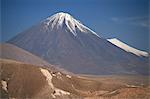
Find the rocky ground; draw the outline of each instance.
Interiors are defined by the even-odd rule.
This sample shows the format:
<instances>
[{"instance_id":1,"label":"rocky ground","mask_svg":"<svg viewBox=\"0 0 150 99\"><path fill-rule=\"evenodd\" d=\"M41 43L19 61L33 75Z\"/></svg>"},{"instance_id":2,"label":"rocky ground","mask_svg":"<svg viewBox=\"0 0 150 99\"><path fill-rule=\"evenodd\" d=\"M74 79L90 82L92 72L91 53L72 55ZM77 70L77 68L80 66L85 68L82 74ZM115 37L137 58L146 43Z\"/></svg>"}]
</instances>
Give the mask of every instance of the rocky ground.
<instances>
[{"instance_id":1,"label":"rocky ground","mask_svg":"<svg viewBox=\"0 0 150 99\"><path fill-rule=\"evenodd\" d=\"M1 99L8 99L6 98L15 99L67 99L148 99L150 96L150 87L148 81L149 78L145 76L125 75L127 76L123 75L117 76L119 75L103 76L82 75L66 74L56 70L51 70L45 67L37 66L12 60L0 59L0 65L1 81L0 85L1 95Z\"/></svg>"}]
</instances>

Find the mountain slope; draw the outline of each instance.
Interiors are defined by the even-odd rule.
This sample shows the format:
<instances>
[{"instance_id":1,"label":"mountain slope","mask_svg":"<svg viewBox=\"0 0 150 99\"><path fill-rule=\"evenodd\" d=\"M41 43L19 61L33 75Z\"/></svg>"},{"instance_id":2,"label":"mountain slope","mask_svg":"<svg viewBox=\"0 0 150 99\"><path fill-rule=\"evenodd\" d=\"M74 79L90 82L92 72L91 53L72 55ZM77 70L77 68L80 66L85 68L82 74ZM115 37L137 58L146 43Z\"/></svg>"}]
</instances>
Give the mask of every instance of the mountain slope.
<instances>
[{"instance_id":1,"label":"mountain slope","mask_svg":"<svg viewBox=\"0 0 150 99\"><path fill-rule=\"evenodd\" d=\"M68 70L69 71L76 73L98 74L148 74L148 59L142 58L127 52L116 46L105 39L99 36L94 32L92 30L85 26L80 22L75 19L70 15L66 13L61 12L49 17L38 24L34 26L20 34L8 41L8 43L10 43L20 47L38 56L52 64L59 66Z\"/></svg>"},{"instance_id":2,"label":"mountain slope","mask_svg":"<svg viewBox=\"0 0 150 99\"><path fill-rule=\"evenodd\" d=\"M128 52L132 53L138 56L141 56L148 57L148 53L143 51L141 51L132 47L131 47L126 44L115 38L111 39L106 39L109 41L113 44Z\"/></svg>"},{"instance_id":3,"label":"mountain slope","mask_svg":"<svg viewBox=\"0 0 150 99\"><path fill-rule=\"evenodd\" d=\"M2 44L0 44L0 49L1 55L0 53L0 58L7 59L15 60L20 61L26 63L38 65L44 65L42 66L49 65L47 66L51 65L47 62L32 54L14 45L6 43Z\"/></svg>"}]
</instances>

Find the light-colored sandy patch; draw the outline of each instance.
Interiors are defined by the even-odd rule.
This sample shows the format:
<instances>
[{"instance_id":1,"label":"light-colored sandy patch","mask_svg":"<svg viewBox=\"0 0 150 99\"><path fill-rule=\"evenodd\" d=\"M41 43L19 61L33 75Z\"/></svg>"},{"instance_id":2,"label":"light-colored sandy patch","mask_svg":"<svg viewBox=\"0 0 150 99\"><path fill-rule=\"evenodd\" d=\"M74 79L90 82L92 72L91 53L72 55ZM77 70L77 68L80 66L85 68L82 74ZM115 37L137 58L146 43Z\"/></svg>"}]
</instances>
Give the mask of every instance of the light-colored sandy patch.
<instances>
[{"instance_id":1,"label":"light-colored sandy patch","mask_svg":"<svg viewBox=\"0 0 150 99\"><path fill-rule=\"evenodd\" d=\"M48 83L53 90L54 88L54 87L52 83L52 76L49 72L48 70L44 69L41 68L41 70L42 74L47 78L45 79L49 82Z\"/></svg>"},{"instance_id":2,"label":"light-colored sandy patch","mask_svg":"<svg viewBox=\"0 0 150 99\"><path fill-rule=\"evenodd\" d=\"M94 97L95 96L99 96L109 92L110 91L99 90L101 91L96 91L92 93Z\"/></svg>"},{"instance_id":3,"label":"light-colored sandy patch","mask_svg":"<svg viewBox=\"0 0 150 99\"><path fill-rule=\"evenodd\" d=\"M70 75L66 75L66 77L71 78L71 76Z\"/></svg>"},{"instance_id":4,"label":"light-colored sandy patch","mask_svg":"<svg viewBox=\"0 0 150 99\"><path fill-rule=\"evenodd\" d=\"M57 92L53 95L70 95L70 93L59 89L55 88L55 92Z\"/></svg>"},{"instance_id":5,"label":"light-colored sandy patch","mask_svg":"<svg viewBox=\"0 0 150 99\"><path fill-rule=\"evenodd\" d=\"M52 76L57 76L54 74L52 74Z\"/></svg>"},{"instance_id":6,"label":"light-colored sandy patch","mask_svg":"<svg viewBox=\"0 0 150 99\"><path fill-rule=\"evenodd\" d=\"M2 86L2 90L3 88L5 91L9 91L7 89L7 82L3 80L1 82Z\"/></svg>"},{"instance_id":7,"label":"light-colored sandy patch","mask_svg":"<svg viewBox=\"0 0 150 99\"><path fill-rule=\"evenodd\" d=\"M17 98L10 97L10 99L15 99Z\"/></svg>"},{"instance_id":8,"label":"light-colored sandy patch","mask_svg":"<svg viewBox=\"0 0 150 99\"><path fill-rule=\"evenodd\" d=\"M61 75L61 73L59 72L56 74Z\"/></svg>"},{"instance_id":9,"label":"light-colored sandy patch","mask_svg":"<svg viewBox=\"0 0 150 99\"><path fill-rule=\"evenodd\" d=\"M140 86L130 85L127 84L126 86L132 88L136 88Z\"/></svg>"},{"instance_id":10,"label":"light-colored sandy patch","mask_svg":"<svg viewBox=\"0 0 150 99\"><path fill-rule=\"evenodd\" d=\"M110 95L114 94L118 92L118 90L115 90L108 93Z\"/></svg>"},{"instance_id":11,"label":"light-colored sandy patch","mask_svg":"<svg viewBox=\"0 0 150 99\"><path fill-rule=\"evenodd\" d=\"M48 70L44 69L40 68L42 69L40 69L43 74L46 78L46 79L48 82L48 83L53 90L55 91L54 94L51 94L53 98L56 98L55 95L60 95L58 96L63 95L70 95L70 93L62 90L55 87L54 86L52 82L52 76Z\"/></svg>"},{"instance_id":12,"label":"light-colored sandy patch","mask_svg":"<svg viewBox=\"0 0 150 99\"><path fill-rule=\"evenodd\" d=\"M53 94L50 95L54 98L55 98L57 97Z\"/></svg>"}]
</instances>

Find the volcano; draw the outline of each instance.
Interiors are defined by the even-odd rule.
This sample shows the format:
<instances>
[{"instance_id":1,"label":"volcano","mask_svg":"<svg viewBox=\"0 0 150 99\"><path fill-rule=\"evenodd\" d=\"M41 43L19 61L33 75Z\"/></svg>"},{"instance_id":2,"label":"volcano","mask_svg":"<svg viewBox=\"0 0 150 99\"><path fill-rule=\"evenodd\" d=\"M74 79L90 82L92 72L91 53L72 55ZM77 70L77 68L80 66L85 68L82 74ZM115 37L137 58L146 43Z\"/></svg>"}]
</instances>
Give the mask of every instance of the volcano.
<instances>
[{"instance_id":1,"label":"volcano","mask_svg":"<svg viewBox=\"0 0 150 99\"><path fill-rule=\"evenodd\" d=\"M25 31L24 32L19 34L15 37L11 39L7 42L15 45L36 55L45 60L51 64L58 66L67 70L74 73L83 74L94 74L98 75L117 74L138 74L147 75L148 73L148 57L146 56L139 56L133 53L128 52L108 41L107 39L103 38L99 35L77 20L69 14L67 13L61 12L53 15L45 19L38 24Z\"/></svg>"}]
</instances>

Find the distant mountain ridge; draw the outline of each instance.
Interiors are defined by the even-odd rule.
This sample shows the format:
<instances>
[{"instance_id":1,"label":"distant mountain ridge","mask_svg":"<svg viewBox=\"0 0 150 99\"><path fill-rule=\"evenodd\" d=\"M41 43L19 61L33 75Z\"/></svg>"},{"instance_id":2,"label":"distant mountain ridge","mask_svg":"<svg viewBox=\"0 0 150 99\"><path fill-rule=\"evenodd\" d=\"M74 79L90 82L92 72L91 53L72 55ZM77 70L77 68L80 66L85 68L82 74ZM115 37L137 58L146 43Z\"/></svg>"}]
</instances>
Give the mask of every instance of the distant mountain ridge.
<instances>
[{"instance_id":1,"label":"distant mountain ridge","mask_svg":"<svg viewBox=\"0 0 150 99\"><path fill-rule=\"evenodd\" d=\"M67 74L73 74L68 71L62 68L60 68L56 66L54 66L46 61L35 55L34 55L31 53L27 51L12 44L6 43L2 43L4 44L0 44L0 53L1 51L0 55L0 59L8 59L17 61L22 62L28 64L36 65L42 67L52 69L50 70L60 71Z\"/></svg>"},{"instance_id":2,"label":"distant mountain ridge","mask_svg":"<svg viewBox=\"0 0 150 99\"><path fill-rule=\"evenodd\" d=\"M113 39L106 39L109 41L113 44L121 48L126 51L134 54L138 56L143 56L148 57L148 53L144 51L139 50L128 45L124 43L116 38L111 38Z\"/></svg>"},{"instance_id":3,"label":"distant mountain ridge","mask_svg":"<svg viewBox=\"0 0 150 99\"><path fill-rule=\"evenodd\" d=\"M72 17L72 16L66 13L60 12L61 13L57 13L41 22L41 23L34 26L20 34L8 41L8 42L26 50L38 56L52 64L59 66L68 70L75 73L88 74L141 74L148 75L148 58L139 57L139 56L130 53L118 47L107 40L98 35L86 26Z\"/></svg>"},{"instance_id":4,"label":"distant mountain ridge","mask_svg":"<svg viewBox=\"0 0 150 99\"><path fill-rule=\"evenodd\" d=\"M46 65L44 66L48 65L46 66L51 65L49 63L32 54L14 45L6 43L2 43L4 44L0 44L0 49L1 55L0 53L0 58L6 59L10 59L26 63L31 64L43 66Z\"/></svg>"}]
</instances>

